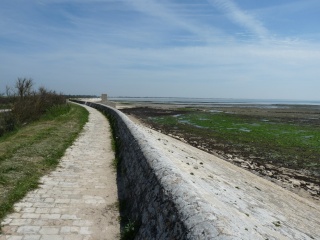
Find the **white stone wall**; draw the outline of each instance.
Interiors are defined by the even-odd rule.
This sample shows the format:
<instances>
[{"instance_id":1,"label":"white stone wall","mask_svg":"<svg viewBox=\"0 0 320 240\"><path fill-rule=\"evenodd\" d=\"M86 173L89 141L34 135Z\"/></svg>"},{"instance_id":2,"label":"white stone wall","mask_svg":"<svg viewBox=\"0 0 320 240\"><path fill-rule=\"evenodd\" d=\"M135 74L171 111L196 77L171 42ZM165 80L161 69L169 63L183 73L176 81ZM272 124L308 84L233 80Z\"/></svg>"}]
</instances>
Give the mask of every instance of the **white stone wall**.
<instances>
[{"instance_id":1,"label":"white stone wall","mask_svg":"<svg viewBox=\"0 0 320 240\"><path fill-rule=\"evenodd\" d=\"M190 183L183 179L178 169L176 169L170 164L170 160L161 153L135 125L130 119L118 110L99 104L91 103L86 104L98 109L108 115L115 128L120 151L119 186L120 193L119 194L121 201L125 202L126 208L126 216L140 226L136 239L225 239L225 236L220 236L214 224L216 217L208 203L198 197L194 192L190 191Z\"/></svg>"}]
</instances>

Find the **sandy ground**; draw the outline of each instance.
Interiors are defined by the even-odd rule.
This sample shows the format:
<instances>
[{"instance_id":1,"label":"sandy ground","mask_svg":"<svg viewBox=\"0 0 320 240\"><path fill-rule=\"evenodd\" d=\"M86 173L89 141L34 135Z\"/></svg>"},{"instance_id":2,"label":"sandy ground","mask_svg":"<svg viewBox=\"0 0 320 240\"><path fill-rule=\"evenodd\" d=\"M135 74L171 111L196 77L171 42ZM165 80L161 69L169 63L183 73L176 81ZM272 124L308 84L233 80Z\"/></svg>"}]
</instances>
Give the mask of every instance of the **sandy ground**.
<instances>
[{"instance_id":1,"label":"sandy ground","mask_svg":"<svg viewBox=\"0 0 320 240\"><path fill-rule=\"evenodd\" d=\"M111 136L109 124L107 120L101 113L94 109L86 107L90 113L89 120L80 136L66 152L57 169L41 179L41 184L39 189L31 192L21 201L15 205L15 212L7 216L1 224L3 232L0 239L31 240L48 240L52 239L57 240L70 240L75 239L79 240L90 239L119 239L120 235L120 230L116 178L116 174L111 165L114 158L114 153L111 148Z\"/></svg>"},{"instance_id":2,"label":"sandy ground","mask_svg":"<svg viewBox=\"0 0 320 240\"><path fill-rule=\"evenodd\" d=\"M212 205L217 216L217 225L221 227L221 231L230 236L231 239L242 239L235 236L233 230L238 229L249 231L253 239L261 239L261 235L266 237L263 239L320 239L320 206L280 187L275 184L253 174L221 159L168 136L152 130L140 124L136 120L136 123L147 136L154 141L166 156L172 160L172 165L180 170L183 175L190 183L192 187L191 191L196 191L199 197L203 198Z\"/></svg>"}]
</instances>

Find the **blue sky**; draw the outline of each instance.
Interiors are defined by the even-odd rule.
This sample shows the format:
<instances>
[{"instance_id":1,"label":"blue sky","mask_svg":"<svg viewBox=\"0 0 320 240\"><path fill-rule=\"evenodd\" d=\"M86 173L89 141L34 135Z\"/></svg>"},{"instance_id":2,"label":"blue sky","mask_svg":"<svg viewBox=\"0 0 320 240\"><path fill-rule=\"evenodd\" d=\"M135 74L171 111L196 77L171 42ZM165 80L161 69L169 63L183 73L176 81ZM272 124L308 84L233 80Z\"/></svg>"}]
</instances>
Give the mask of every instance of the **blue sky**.
<instances>
[{"instance_id":1,"label":"blue sky","mask_svg":"<svg viewBox=\"0 0 320 240\"><path fill-rule=\"evenodd\" d=\"M0 0L0 92L5 92L5 85L13 85L18 77L33 78L38 87L45 86L50 89L69 94L96 94L107 93L113 96L154 96L273 99L320 100L320 1L315 0L153 0Z\"/></svg>"}]
</instances>

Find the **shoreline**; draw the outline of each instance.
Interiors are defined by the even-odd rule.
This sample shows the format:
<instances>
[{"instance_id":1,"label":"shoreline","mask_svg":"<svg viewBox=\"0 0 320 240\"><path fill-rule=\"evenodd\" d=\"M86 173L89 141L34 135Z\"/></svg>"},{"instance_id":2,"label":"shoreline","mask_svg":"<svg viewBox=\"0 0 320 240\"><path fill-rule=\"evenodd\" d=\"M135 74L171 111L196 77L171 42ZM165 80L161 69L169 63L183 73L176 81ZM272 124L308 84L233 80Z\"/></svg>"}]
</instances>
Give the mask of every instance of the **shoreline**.
<instances>
[{"instance_id":1,"label":"shoreline","mask_svg":"<svg viewBox=\"0 0 320 240\"><path fill-rule=\"evenodd\" d=\"M314 201L318 203L320 199L320 185L319 178L310 176L310 173L304 170L299 170L282 167L273 164L260 162L254 157L245 157L229 152L224 149L215 149L207 145L205 139L195 142L185 134L177 134L172 132L168 129L166 129L150 124L150 122L146 121L146 117L133 112L135 108L145 108L152 109L156 111L170 110L173 111L181 108L181 105L169 104L152 104L148 103L120 104L118 102L117 107L135 122L140 123L152 129L165 134L199 149L214 155L226 161L238 166L251 172L301 196ZM310 113L312 124L317 124L319 122L320 108L312 106L286 106L283 108L259 108L252 106L250 108L246 107L232 106L225 107L220 105L218 108L221 110L231 110L238 114L241 112L251 116L260 115L271 116L276 115L285 118L295 118L296 121L304 122L306 112ZM202 105L198 110L206 111L211 108ZM287 110L291 108L291 112Z\"/></svg>"},{"instance_id":2,"label":"shoreline","mask_svg":"<svg viewBox=\"0 0 320 240\"><path fill-rule=\"evenodd\" d=\"M237 105L299 105L320 106L320 100L301 100L279 99L246 99L224 98L197 98L175 97L110 97L109 100L120 103L122 102L133 103L142 103L142 104L146 103L157 104L190 105L232 105L230 104Z\"/></svg>"}]
</instances>

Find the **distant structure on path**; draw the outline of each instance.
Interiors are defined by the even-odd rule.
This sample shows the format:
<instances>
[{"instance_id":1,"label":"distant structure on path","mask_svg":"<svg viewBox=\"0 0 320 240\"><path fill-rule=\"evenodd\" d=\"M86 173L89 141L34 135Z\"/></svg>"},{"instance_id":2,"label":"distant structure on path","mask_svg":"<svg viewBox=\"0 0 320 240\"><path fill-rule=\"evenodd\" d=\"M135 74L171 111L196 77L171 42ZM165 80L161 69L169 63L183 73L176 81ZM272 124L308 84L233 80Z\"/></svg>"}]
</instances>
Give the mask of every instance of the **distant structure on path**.
<instances>
[{"instance_id":1,"label":"distant structure on path","mask_svg":"<svg viewBox=\"0 0 320 240\"><path fill-rule=\"evenodd\" d=\"M107 94L101 94L101 103L105 105L110 106L114 108L116 108L116 103L114 102L108 101L108 99Z\"/></svg>"},{"instance_id":2,"label":"distant structure on path","mask_svg":"<svg viewBox=\"0 0 320 240\"><path fill-rule=\"evenodd\" d=\"M102 94L101 97L101 102L107 102L108 101L107 98L107 94Z\"/></svg>"}]
</instances>

